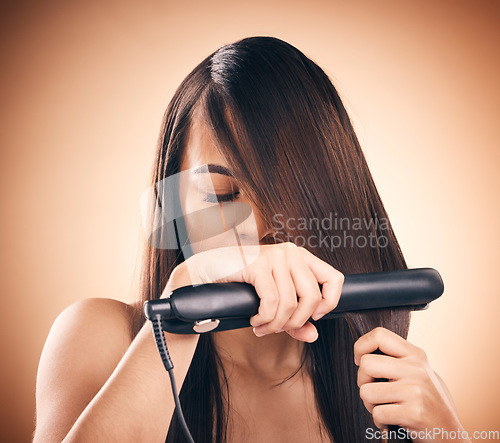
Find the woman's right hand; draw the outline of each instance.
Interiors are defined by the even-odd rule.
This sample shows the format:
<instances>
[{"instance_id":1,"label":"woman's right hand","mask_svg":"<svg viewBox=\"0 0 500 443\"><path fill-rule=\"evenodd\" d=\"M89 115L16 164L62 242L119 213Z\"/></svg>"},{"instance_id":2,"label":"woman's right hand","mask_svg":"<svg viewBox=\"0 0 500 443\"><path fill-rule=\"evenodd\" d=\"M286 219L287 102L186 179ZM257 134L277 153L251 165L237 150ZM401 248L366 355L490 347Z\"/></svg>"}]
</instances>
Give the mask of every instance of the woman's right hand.
<instances>
[{"instance_id":1,"label":"woman's right hand","mask_svg":"<svg viewBox=\"0 0 500 443\"><path fill-rule=\"evenodd\" d=\"M249 320L257 336L284 331L297 340L313 343L318 337L318 333L314 325L309 320L310 316L316 321L337 306L339 300L344 279L343 274L304 248L288 242L274 244L243 246L232 246L213 249L197 253L178 265L172 272L162 297L166 297L172 290L182 286L219 282L245 282L253 285L261 300L258 313ZM254 255L255 259L249 264L235 267L235 263L242 263L242 251L246 257ZM228 269L234 271L228 275ZM322 285L321 292L318 284Z\"/></svg>"}]
</instances>

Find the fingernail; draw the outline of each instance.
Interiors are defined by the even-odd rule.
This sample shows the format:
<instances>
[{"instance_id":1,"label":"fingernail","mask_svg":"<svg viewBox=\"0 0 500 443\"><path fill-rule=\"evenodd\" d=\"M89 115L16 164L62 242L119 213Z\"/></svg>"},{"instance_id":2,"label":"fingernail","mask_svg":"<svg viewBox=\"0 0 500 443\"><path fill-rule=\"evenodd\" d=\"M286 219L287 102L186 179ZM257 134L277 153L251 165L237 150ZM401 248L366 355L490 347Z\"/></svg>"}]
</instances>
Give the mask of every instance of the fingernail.
<instances>
[{"instance_id":1,"label":"fingernail","mask_svg":"<svg viewBox=\"0 0 500 443\"><path fill-rule=\"evenodd\" d=\"M323 312L318 312L320 313L314 313L316 314L312 315L313 320L315 320L315 321L319 319L325 315L327 313Z\"/></svg>"},{"instance_id":2,"label":"fingernail","mask_svg":"<svg viewBox=\"0 0 500 443\"><path fill-rule=\"evenodd\" d=\"M254 326L253 331L257 337L260 337L266 334L259 332L257 332L255 327Z\"/></svg>"},{"instance_id":3,"label":"fingernail","mask_svg":"<svg viewBox=\"0 0 500 443\"><path fill-rule=\"evenodd\" d=\"M276 333L280 333L285 331L282 329L275 332Z\"/></svg>"}]
</instances>

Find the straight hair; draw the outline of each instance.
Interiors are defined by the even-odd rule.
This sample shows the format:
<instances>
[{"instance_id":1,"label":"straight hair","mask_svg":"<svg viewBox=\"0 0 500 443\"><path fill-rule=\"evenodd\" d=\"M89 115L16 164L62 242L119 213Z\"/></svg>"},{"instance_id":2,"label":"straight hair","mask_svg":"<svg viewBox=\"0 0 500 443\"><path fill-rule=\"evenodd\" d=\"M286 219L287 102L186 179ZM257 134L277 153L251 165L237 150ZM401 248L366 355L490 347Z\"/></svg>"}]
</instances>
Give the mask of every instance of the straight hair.
<instances>
[{"instance_id":1,"label":"straight hair","mask_svg":"<svg viewBox=\"0 0 500 443\"><path fill-rule=\"evenodd\" d=\"M270 226L276 223L275 215L280 214L288 223L282 225L278 240L291 241L305 248L344 274L394 270L408 268L373 180L349 117L331 80L319 66L295 47L277 38L257 36L243 39L219 48L195 67L178 87L164 115L151 182L151 186L179 171L188 131L194 118L202 118L209 129L218 150L227 163L242 189ZM407 338L410 319L410 309L399 308L348 313L339 318L314 322L320 336L314 343L305 343L300 369L280 383L286 382L301 369L308 371L313 380L315 399L321 421L332 442L365 442L367 428L376 429L372 417L361 401L357 384L357 368L354 363L353 345L358 338L379 325ZM212 338L215 332L201 334L191 365L179 395L186 421L196 442L226 442L231 409L227 378ZM146 242L141 280L141 303L161 296L172 271L184 258L181 249L159 249ZM170 443L186 441L175 413L165 440ZM298 227L298 220L330 219L333 215L344 222L325 227L320 222ZM146 320L139 304L130 330L133 338ZM335 239L336 244L318 243L320 238ZM345 222L354 219L372 221L355 225ZM303 239L319 239L313 245Z\"/></svg>"}]
</instances>

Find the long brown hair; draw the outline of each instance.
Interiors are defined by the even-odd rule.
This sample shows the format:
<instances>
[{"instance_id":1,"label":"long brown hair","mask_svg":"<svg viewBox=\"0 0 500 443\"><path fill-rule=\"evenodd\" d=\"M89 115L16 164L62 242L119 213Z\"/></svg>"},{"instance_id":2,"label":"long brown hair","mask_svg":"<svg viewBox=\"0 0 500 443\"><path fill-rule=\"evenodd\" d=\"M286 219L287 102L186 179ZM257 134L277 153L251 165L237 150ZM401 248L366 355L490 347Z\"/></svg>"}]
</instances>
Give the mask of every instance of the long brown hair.
<instances>
[{"instance_id":1,"label":"long brown hair","mask_svg":"<svg viewBox=\"0 0 500 443\"><path fill-rule=\"evenodd\" d=\"M288 220L279 227L284 240L294 241L345 274L400 269L406 268L406 264L369 170L349 117L331 80L319 66L292 45L274 37L249 37L221 47L196 66L177 89L164 115L151 185L179 171L181 155L194 113L197 109L211 131L219 151L238 179L240 187L274 229L280 220ZM312 376L317 406L323 423L333 442L364 442L366 428L375 428L372 418L360 400L353 355L353 343L363 334L378 326L383 326L406 338L410 319L409 311L404 308L346 314L338 319L315 322L320 337L313 343L305 343L303 363ZM197 348L180 394L186 421L196 442L224 442L230 412L230 398L223 398L221 380L227 381L210 332L200 336ZM145 247L141 301L159 298L174 267L184 260L181 250L156 248L147 243ZM186 441L174 413L167 437L168 442ZM131 335L136 334L145 320L138 305Z\"/></svg>"}]
</instances>

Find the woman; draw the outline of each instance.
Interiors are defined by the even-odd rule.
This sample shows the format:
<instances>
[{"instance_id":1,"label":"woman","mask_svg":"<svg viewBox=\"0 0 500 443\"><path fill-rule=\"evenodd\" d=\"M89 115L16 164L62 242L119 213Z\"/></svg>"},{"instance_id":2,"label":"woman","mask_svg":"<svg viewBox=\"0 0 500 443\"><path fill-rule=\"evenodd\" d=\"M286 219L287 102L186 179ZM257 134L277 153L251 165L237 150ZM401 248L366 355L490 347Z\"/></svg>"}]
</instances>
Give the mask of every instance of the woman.
<instances>
[{"instance_id":1,"label":"woman","mask_svg":"<svg viewBox=\"0 0 500 443\"><path fill-rule=\"evenodd\" d=\"M241 246L214 245L206 238L191 247L165 247L162 243L173 231L153 235L146 246L141 304L129 305L110 299L86 299L71 306L58 317L50 333L41 358L37 382L37 428L34 441L185 441L176 415L169 380L157 352L149 323L142 316L142 301L163 297L179 286L217 281L242 281L253 284L261 300L258 314L251 319L252 328L192 335L165 334L172 359L184 416L195 441L335 442L382 441L377 429L396 424L415 433L426 429L463 430L446 387L429 366L423 351L406 341L409 324L408 309L392 309L348 314L338 319L315 322L338 304L344 274L407 268L343 104L327 75L298 49L276 38L253 36L222 47L202 61L183 81L169 104L164 119L151 185L179 174L179 200L184 214L224 202L240 202L250 205L257 228L239 231ZM260 252L237 269L230 268L239 253L258 247ZM186 217L187 232L201 232L189 224ZM429 437L420 433L413 441L425 441Z\"/></svg>"}]
</instances>

